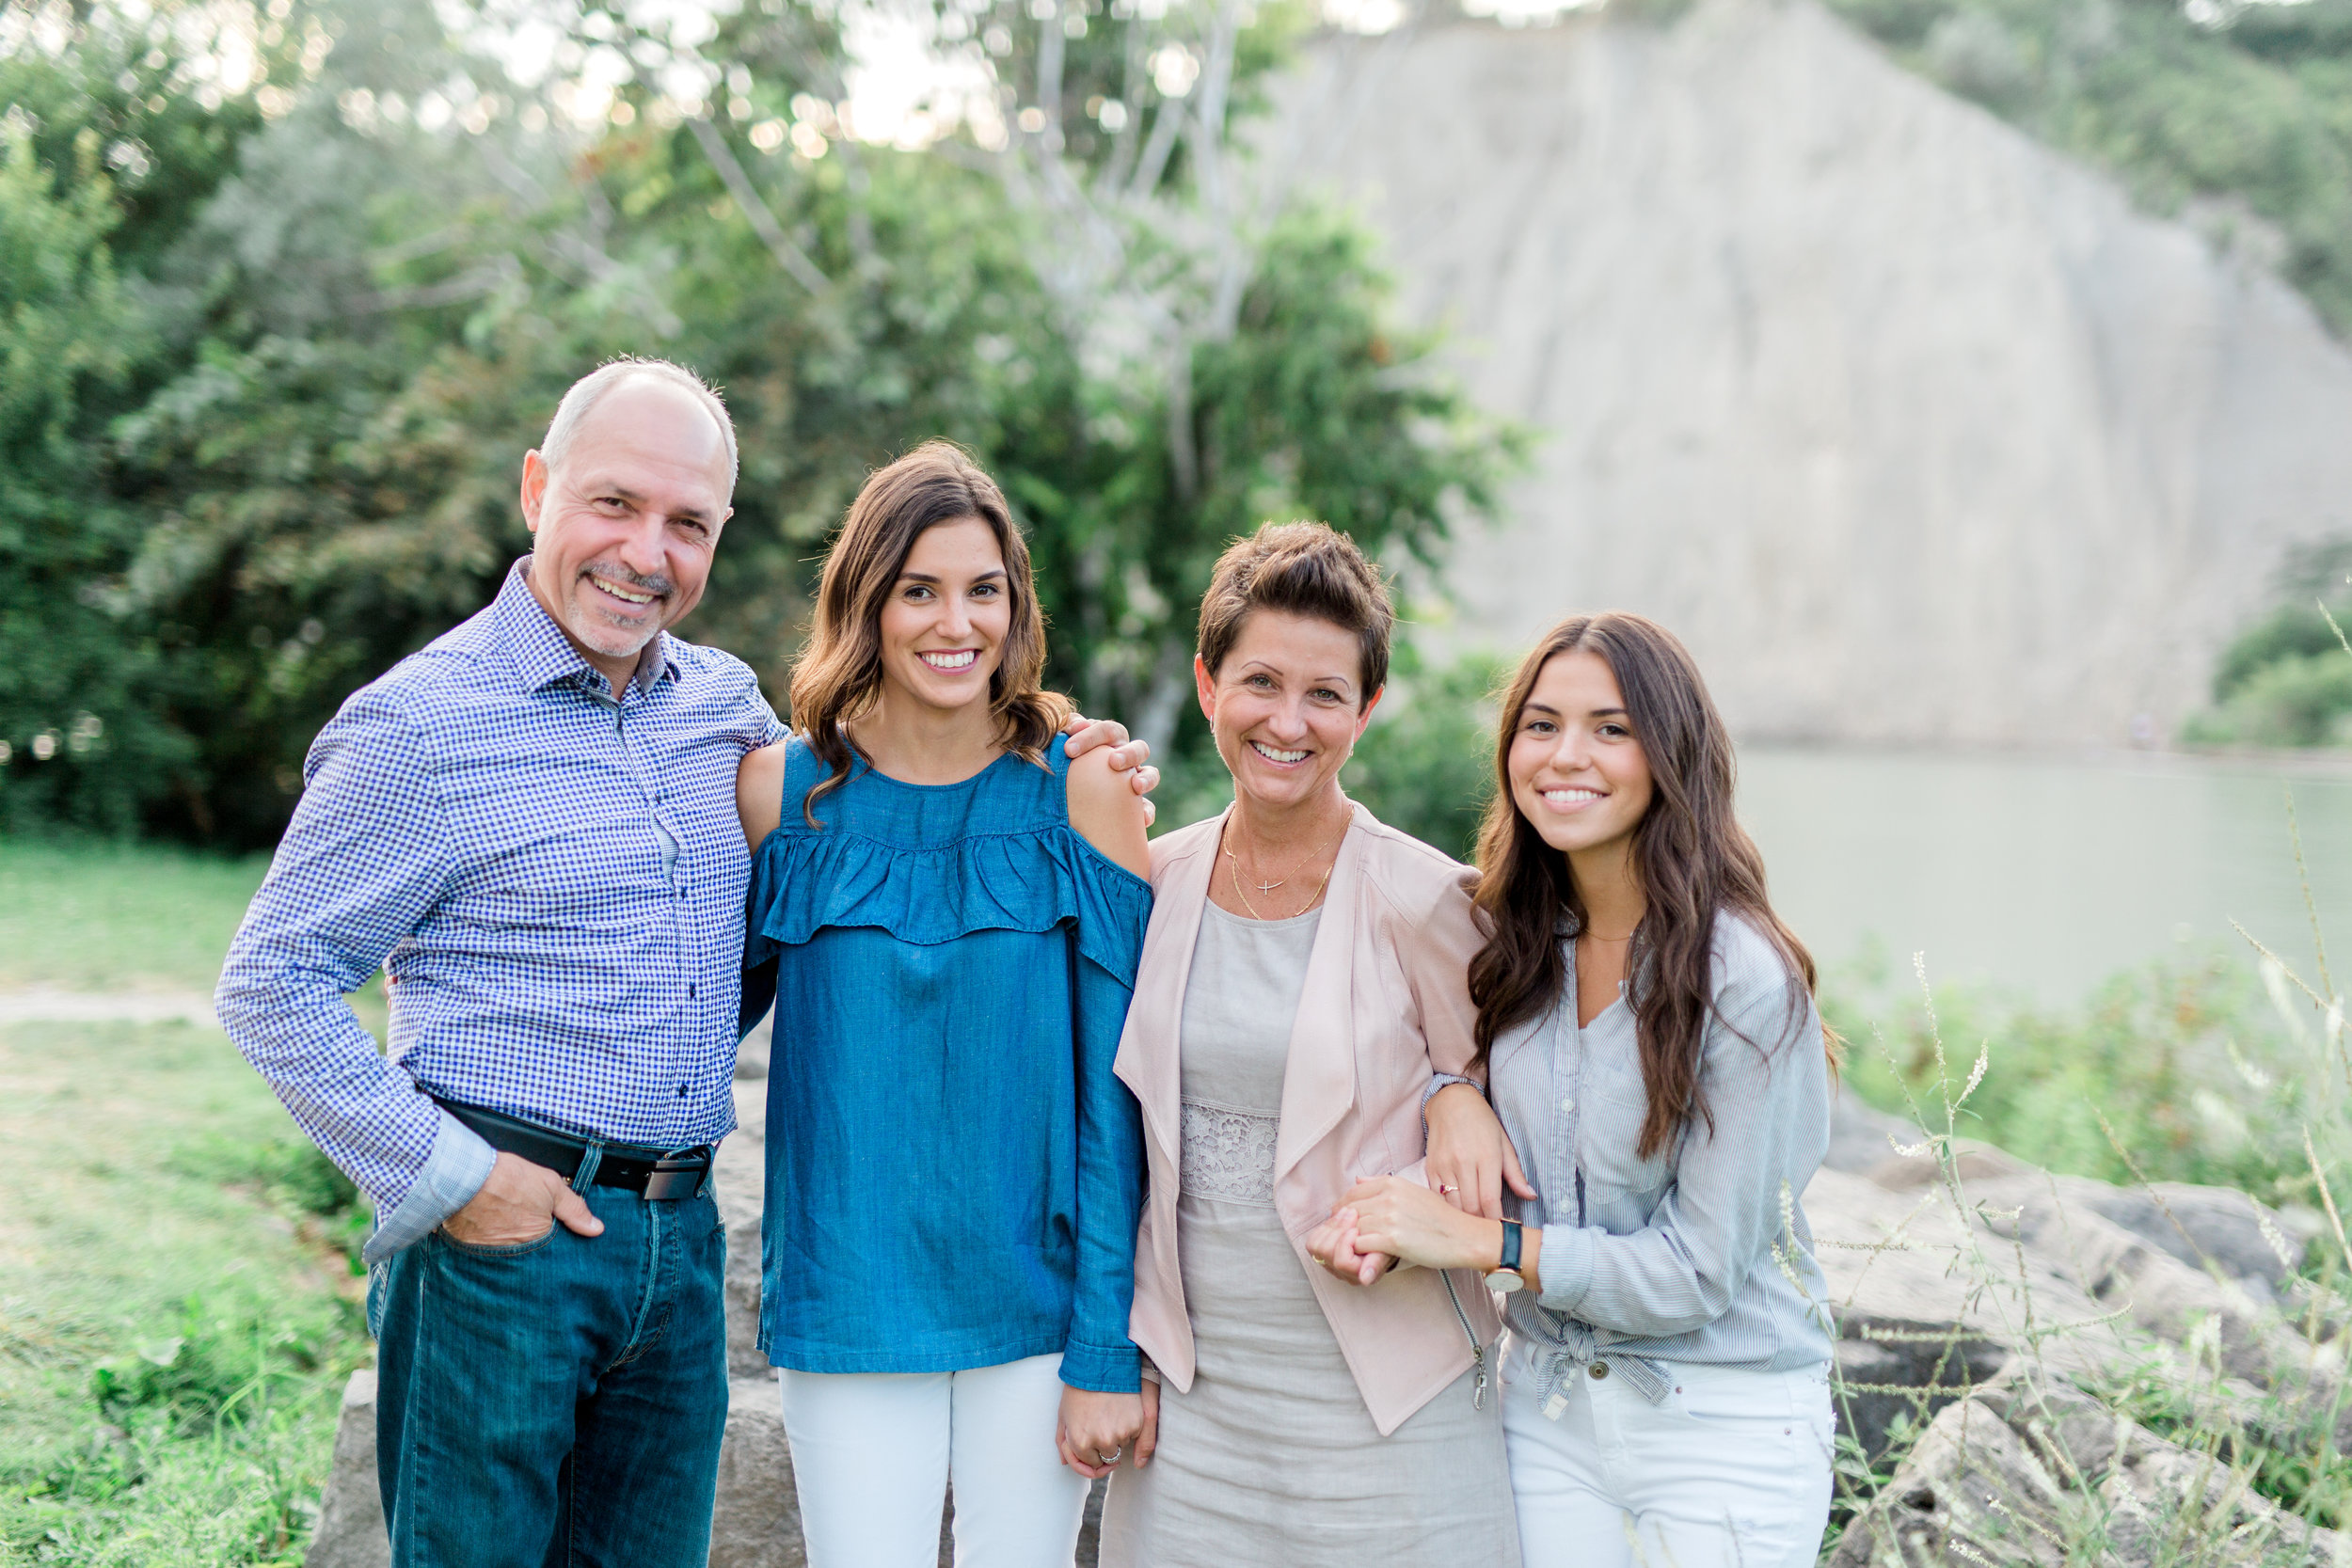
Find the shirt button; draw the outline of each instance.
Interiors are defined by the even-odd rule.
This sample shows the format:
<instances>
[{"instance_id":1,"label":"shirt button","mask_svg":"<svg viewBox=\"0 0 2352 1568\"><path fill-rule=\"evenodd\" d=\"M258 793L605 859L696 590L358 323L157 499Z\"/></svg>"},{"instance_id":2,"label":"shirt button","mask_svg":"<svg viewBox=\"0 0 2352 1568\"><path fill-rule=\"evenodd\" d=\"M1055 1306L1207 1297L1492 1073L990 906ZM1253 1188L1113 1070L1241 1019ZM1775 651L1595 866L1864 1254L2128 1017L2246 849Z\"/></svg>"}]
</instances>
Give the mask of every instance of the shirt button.
<instances>
[{"instance_id":1,"label":"shirt button","mask_svg":"<svg viewBox=\"0 0 2352 1568\"><path fill-rule=\"evenodd\" d=\"M1560 1110L1564 1113L1573 1113L1576 1107L1576 1102L1573 1097L1566 1097L1560 1101Z\"/></svg>"},{"instance_id":2,"label":"shirt button","mask_svg":"<svg viewBox=\"0 0 2352 1568\"><path fill-rule=\"evenodd\" d=\"M698 989L695 984L690 983L688 990L690 999L695 999L698 995Z\"/></svg>"},{"instance_id":3,"label":"shirt button","mask_svg":"<svg viewBox=\"0 0 2352 1568\"><path fill-rule=\"evenodd\" d=\"M677 1094L679 1098L687 1098L689 1091L689 1086L685 1085L680 1085L677 1090Z\"/></svg>"}]
</instances>

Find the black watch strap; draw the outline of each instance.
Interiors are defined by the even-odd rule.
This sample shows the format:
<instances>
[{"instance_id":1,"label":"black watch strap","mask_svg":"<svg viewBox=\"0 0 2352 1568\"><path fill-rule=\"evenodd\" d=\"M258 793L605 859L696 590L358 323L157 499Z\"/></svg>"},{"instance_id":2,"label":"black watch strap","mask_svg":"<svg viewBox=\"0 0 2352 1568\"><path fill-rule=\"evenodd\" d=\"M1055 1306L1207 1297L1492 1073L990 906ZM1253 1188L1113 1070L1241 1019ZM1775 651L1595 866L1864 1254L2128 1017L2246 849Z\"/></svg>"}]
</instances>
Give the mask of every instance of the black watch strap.
<instances>
[{"instance_id":1,"label":"black watch strap","mask_svg":"<svg viewBox=\"0 0 2352 1568\"><path fill-rule=\"evenodd\" d=\"M1502 1241L1498 1271L1518 1271L1520 1265L1522 1243L1522 1227L1519 1221L1505 1219L1501 1222L1502 1228Z\"/></svg>"}]
</instances>

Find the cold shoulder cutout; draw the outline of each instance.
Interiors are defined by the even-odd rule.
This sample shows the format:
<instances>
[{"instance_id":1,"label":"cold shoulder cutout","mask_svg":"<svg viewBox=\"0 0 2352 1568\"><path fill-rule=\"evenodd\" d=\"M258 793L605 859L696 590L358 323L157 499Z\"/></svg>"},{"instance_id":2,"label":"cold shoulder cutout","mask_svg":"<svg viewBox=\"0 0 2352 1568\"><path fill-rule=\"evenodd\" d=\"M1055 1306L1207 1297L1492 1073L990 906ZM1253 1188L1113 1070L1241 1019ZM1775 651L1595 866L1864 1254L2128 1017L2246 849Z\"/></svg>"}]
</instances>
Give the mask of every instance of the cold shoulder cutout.
<instances>
[{"instance_id":1,"label":"cold shoulder cutout","mask_svg":"<svg viewBox=\"0 0 2352 1568\"><path fill-rule=\"evenodd\" d=\"M905 784L859 761L843 785L816 800L814 828L803 803L830 769L796 735L787 740L781 820L754 852L748 896L742 1031L757 1022L772 1000L772 981L754 993L752 973L825 927L875 927L917 945L936 945L984 928L1043 932L1074 921L1081 953L1131 989L1152 897L1150 884L1104 855L1070 822L1066 799L1066 737L1056 736L1042 767L1008 752L968 780L946 785Z\"/></svg>"}]
</instances>

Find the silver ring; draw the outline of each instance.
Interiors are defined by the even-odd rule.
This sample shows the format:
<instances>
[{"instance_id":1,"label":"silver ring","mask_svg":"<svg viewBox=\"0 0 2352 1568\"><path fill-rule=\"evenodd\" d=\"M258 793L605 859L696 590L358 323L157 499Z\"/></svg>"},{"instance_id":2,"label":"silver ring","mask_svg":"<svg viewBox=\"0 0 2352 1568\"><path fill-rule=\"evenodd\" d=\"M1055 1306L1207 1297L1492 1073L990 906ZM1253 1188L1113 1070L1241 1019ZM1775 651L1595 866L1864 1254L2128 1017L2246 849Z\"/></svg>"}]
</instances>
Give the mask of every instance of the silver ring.
<instances>
[{"instance_id":1,"label":"silver ring","mask_svg":"<svg viewBox=\"0 0 2352 1568\"><path fill-rule=\"evenodd\" d=\"M1096 1463L1106 1465L1115 1465L1120 1462L1123 1453L1123 1445L1120 1449L1116 1449L1106 1455L1103 1454L1098 1450L1095 1456Z\"/></svg>"}]
</instances>

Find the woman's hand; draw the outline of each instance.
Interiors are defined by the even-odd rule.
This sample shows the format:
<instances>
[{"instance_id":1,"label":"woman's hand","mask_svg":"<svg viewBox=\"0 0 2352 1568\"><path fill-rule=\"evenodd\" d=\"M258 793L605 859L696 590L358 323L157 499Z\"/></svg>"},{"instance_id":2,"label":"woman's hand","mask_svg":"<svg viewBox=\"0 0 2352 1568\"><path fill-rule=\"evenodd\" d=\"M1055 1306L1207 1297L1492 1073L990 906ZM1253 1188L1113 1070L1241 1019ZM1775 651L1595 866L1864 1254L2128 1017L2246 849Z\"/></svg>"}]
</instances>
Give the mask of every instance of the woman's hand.
<instances>
[{"instance_id":1,"label":"woman's hand","mask_svg":"<svg viewBox=\"0 0 2352 1568\"><path fill-rule=\"evenodd\" d=\"M1143 1408L1143 1426L1134 1444L1133 1460L1138 1469L1146 1466L1156 1450L1158 1420L1162 1388L1155 1377L1146 1377L1142 1383L1140 1392Z\"/></svg>"},{"instance_id":2,"label":"woman's hand","mask_svg":"<svg viewBox=\"0 0 2352 1568\"><path fill-rule=\"evenodd\" d=\"M1337 1205L1331 1217L1311 1232L1305 1243L1310 1255L1334 1275L1348 1283L1368 1287L1394 1265L1396 1259L1389 1255L1362 1250L1359 1244L1358 1217L1354 1210Z\"/></svg>"},{"instance_id":3,"label":"woman's hand","mask_svg":"<svg viewBox=\"0 0 2352 1568\"><path fill-rule=\"evenodd\" d=\"M1125 726L1115 721L1090 721L1073 711L1061 732L1069 738L1065 753L1073 760L1099 746L1109 746L1112 771L1128 776L1133 793L1143 798L1144 818L1147 826L1155 820L1156 807L1149 797L1159 782L1159 769L1149 763L1151 749L1149 741L1130 740Z\"/></svg>"},{"instance_id":4,"label":"woman's hand","mask_svg":"<svg viewBox=\"0 0 2352 1568\"><path fill-rule=\"evenodd\" d=\"M1436 1192L1398 1176L1380 1176L1362 1180L1344 1194L1334 1219L1353 1224L1350 1243L1359 1254L1385 1253L1417 1265L1439 1269L1472 1268L1487 1273L1499 1266L1502 1235L1501 1221L1460 1212Z\"/></svg>"},{"instance_id":5,"label":"woman's hand","mask_svg":"<svg viewBox=\"0 0 2352 1568\"><path fill-rule=\"evenodd\" d=\"M1532 1199L1536 1196L1498 1118L1475 1085L1456 1083L1440 1089L1429 1100L1424 1113L1427 1129L1426 1171L1430 1187L1462 1212L1499 1221L1504 1217L1501 1192L1505 1183L1520 1197Z\"/></svg>"},{"instance_id":6,"label":"woman's hand","mask_svg":"<svg viewBox=\"0 0 2352 1568\"><path fill-rule=\"evenodd\" d=\"M1138 1441L1145 1428L1145 1402L1142 1395L1104 1393L1065 1386L1062 1390L1056 1439L1063 1464L1092 1480L1106 1475L1120 1464L1128 1444Z\"/></svg>"}]
</instances>

